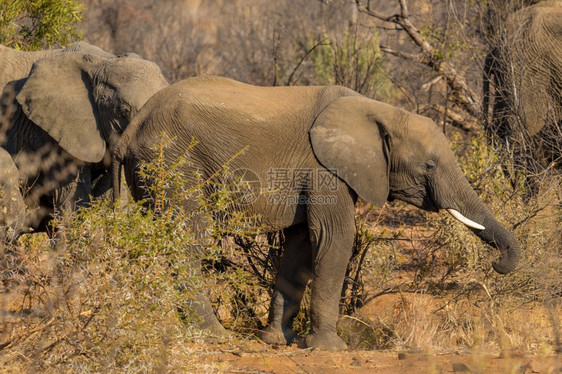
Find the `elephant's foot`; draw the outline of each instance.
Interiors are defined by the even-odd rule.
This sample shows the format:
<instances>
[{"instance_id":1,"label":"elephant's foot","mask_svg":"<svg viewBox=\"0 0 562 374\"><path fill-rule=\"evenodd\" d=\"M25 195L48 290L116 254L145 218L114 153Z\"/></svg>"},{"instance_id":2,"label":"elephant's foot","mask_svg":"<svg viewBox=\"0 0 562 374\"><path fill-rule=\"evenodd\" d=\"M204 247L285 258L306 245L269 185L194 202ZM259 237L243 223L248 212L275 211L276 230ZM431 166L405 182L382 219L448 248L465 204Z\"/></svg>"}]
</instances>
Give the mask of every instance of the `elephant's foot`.
<instances>
[{"instance_id":1,"label":"elephant's foot","mask_svg":"<svg viewBox=\"0 0 562 374\"><path fill-rule=\"evenodd\" d=\"M345 342L337 335L335 331L318 331L306 337L306 346L309 348L316 348L321 350L330 351L337 351L346 350L347 346Z\"/></svg>"},{"instance_id":2,"label":"elephant's foot","mask_svg":"<svg viewBox=\"0 0 562 374\"><path fill-rule=\"evenodd\" d=\"M217 320L209 322L199 323L197 327L205 333L205 339L211 342L222 342L227 339L231 337L230 332L223 327Z\"/></svg>"},{"instance_id":3,"label":"elephant's foot","mask_svg":"<svg viewBox=\"0 0 562 374\"><path fill-rule=\"evenodd\" d=\"M221 325L216 316L212 311L209 303L200 303L189 301L190 305L185 308L179 308L180 317L186 324L204 332L209 339L220 340L230 337L230 333Z\"/></svg>"},{"instance_id":4,"label":"elephant's foot","mask_svg":"<svg viewBox=\"0 0 562 374\"><path fill-rule=\"evenodd\" d=\"M199 324L199 328L209 333L214 336L219 337L226 337L230 336L230 333L215 319L214 321L205 322Z\"/></svg>"},{"instance_id":5,"label":"elephant's foot","mask_svg":"<svg viewBox=\"0 0 562 374\"><path fill-rule=\"evenodd\" d=\"M258 334L259 339L268 344L275 345L286 345L290 344L295 340L296 336L295 332L290 328L276 328L270 325L263 330Z\"/></svg>"}]
</instances>

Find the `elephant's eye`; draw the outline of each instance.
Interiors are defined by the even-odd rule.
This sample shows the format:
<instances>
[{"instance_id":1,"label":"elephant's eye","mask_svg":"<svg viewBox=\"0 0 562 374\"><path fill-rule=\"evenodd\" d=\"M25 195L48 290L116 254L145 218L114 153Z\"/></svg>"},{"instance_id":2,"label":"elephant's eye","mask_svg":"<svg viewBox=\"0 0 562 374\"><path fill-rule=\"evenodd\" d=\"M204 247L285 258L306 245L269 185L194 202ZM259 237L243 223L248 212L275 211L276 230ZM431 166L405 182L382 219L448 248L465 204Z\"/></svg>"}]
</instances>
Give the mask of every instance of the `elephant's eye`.
<instances>
[{"instance_id":1,"label":"elephant's eye","mask_svg":"<svg viewBox=\"0 0 562 374\"><path fill-rule=\"evenodd\" d=\"M119 107L119 113L121 117L123 117L128 118L131 112L131 108L127 105L125 104L121 104Z\"/></svg>"},{"instance_id":2,"label":"elephant's eye","mask_svg":"<svg viewBox=\"0 0 562 374\"><path fill-rule=\"evenodd\" d=\"M425 166L428 171L432 171L435 170L437 165L435 161L431 159L427 161Z\"/></svg>"}]
</instances>

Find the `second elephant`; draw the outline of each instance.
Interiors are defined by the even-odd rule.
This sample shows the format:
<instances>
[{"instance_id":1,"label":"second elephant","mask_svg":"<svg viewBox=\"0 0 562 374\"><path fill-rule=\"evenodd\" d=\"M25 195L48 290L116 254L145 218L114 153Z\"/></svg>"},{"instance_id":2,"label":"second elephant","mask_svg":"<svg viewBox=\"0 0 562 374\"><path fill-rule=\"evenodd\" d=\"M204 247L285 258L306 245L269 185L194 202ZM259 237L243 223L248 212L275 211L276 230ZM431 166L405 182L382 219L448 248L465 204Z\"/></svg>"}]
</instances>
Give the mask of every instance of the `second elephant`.
<instances>
[{"instance_id":1,"label":"second elephant","mask_svg":"<svg viewBox=\"0 0 562 374\"><path fill-rule=\"evenodd\" d=\"M45 231L54 211L63 208L73 209L88 202L91 195L96 196L102 195L111 188L111 178L108 146L122 132L139 109L155 92L168 85L160 69L155 63L135 57L115 57L104 52L99 55L81 52L66 52L52 55L37 61L28 77L8 84L4 89L1 118L9 118L9 126L2 147L12 155L21 177L26 204L35 214L29 216L25 225L37 231Z\"/></svg>"},{"instance_id":2,"label":"second elephant","mask_svg":"<svg viewBox=\"0 0 562 374\"><path fill-rule=\"evenodd\" d=\"M539 174L554 161L562 156L562 1L543 1L520 10L510 15L486 59L483 86L483 107L486 118L486 129L489 135L499 140L514 158L515 165L528 175ZM535 190L534 182L528 186ZM487 118L491 110L491 118Z\"/></svg>"},{"instance_id":3,"label":"second elephant","mask_svg":"<svg viewBox=\"0 0 562 374\"><path fill-rule=\"evenodd\" d=\"M165 150L165 164L169 165L185 154L194 139L199 142L188 154L182 173L193 184L212 178L227 184L220 171L226 163L248 183L250 193L235 202L232 209L258 215L265 231L283 230L285 239L281 264L270 307L269 324L261 339L271 343L289 343L296 337L291 325L298 311L306 284L311 278L311 331L306 340L307 346L325 349L343 349L347 346L336 334L339 300L346 269L352 253L355 229L355 203L358 197L379 206L388 200L399 199L431 212L446 209L468 226L479 238L499 249L502 257L493 265L496 272L507 273L515 269L520 257L520 247L515 237L498 222L472 189L457 163L447 139L432 120L365 97L344 87L257 87L218 77L188 79L170 86L154 95L132 121L115 148L114 171L118 176L120 162L124 165L127 182L135 199L143 199L147 190L146 182L138 172L138 164L152 161L155 147L164 131L173 141ZM208 301L198 303L199 311L207 317L207 326L217 326ZM198 203L196 199L186 202L187 211Z\"/></svg>"}]
</instances>

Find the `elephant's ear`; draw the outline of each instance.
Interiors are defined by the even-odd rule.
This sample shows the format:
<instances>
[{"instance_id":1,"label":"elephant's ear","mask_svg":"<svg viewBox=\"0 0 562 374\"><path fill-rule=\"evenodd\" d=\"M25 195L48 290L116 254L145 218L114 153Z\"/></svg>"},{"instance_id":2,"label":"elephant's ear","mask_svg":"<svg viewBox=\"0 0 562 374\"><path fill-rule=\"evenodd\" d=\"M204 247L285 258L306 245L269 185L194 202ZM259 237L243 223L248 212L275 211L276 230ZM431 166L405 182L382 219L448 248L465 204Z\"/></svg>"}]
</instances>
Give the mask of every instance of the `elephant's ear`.
<instances>
[{"instance_id":1,"label":"elephant's ear","mask_svg":"<svg viewBox=\"0 0 562 374\"><path fill-rule=\"evenodd\" d=\"M342 179L362 198L376 205L383 205L388 198L389 190L389 163L388 159L389 143L388 134L383 126L375 121L368 111L370 100L364 97L352 96L338 99L325 108L316 119L309 133L314 154L323 166L334 171Z\"/></svg>"},{"instance_id":2,"label":"elephant's ear","mask_svg":"<svg viewBox=\"0 0 562 374\"><path fill-rule=\"evenodd\" d=\"M63 53L37 61L34 65L30 75L26 80L16 98L28 118L48 133L60 146L74 157L87 162L100 162L104 156L106 144L98 127L99 116L91 95L92 85L88 72L105 59L103 57L80 53Z\"/></svg>"}]
</instances>

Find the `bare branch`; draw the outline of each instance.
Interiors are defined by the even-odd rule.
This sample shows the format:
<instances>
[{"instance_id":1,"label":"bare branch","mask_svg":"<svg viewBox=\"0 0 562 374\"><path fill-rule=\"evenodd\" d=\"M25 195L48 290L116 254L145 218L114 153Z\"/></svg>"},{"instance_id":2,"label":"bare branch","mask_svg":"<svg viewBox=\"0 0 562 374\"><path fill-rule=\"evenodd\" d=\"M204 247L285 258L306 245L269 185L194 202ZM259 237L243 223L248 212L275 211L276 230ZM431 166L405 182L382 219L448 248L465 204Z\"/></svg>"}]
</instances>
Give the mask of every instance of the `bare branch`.
<instances>
[{"instance_id":1,"label":"bare branch","mask_svg":"<svg viewBox=\"0 0 562 374\"><path fill-rule=\"evenodd\" d=\"M407 7L407 4L405 0L399 0L400 5L401 9L401 13L402 17L406 18L410 15L409 14Z\"/></svg>"},{"instance_id":2,"label":"bare branch","mask_svg":"<svg viewBox=\"0 0 562 374\"><path fill-rule=\"evenodd\" d=\"M329 45L329 43L324 43L329 39L325 38L324 38L313 46L313 47L309 49L299 61L291 73L287 81L287 86L290 86L291 84L292 79L294 75L297 70L311 53L317 48L320 46Z\"/></svg>"},{"instance_id":3,"label":"bare branch","mask_svg":"<svg viewBox=\"0 0 562 374\"><path fill-rule=\"evenodd\" d=\"M357 8L359 12L366 14L371 17L373 17L386 22L396 23L392 20L400 16L397 14L390 16L386 16L376 12L370 9L369 2L367 6L362 5L362 4L361 0L356 0Z\"/></svg>"},{"instance_id":4,"label":"bare branch","mask_svg":"<svg viewBox=\"0 0 562 374\"><path fill-rule=\"evenodd\" d=\"M389 16L385 16L370 9L368 5L366 7L360 0L356 0L357 6L359 11L367 15L386 22L390 22L399 26L408 34L410 38L420 49L420 53L415 54L398 51L388 47L380 45L381 51L409 60L423 64L429 67L443 77L451 90L451 99L474 118L479 118L481 113L478 97L470 88L462 76L460 76L454 66L447 60L442 57L409 19L409 13L406 0L398 0L400 5L400 13Z\"/></svg>"},{"instance_id":5,"label":"bare branch","mask_svg":"<svg viewBox=\"0 0 562 374\"><path fill-rule=\"evenodd\" d=\"M452 121L454 126L458 127L465 131L470 132L476 132L480 131L480 127L478 123L473 120L467 119L460 114L453 111L449 108L436 104L432 104L431 108L443 114Z\"/></svg>"},{"instance_id":6,"label":"bare branch","mask_svg":"<svg viewBox=\"0 0 562 374\"><path fill-rule=\"evenodd\" d=\"M395 50L391 48L381 45L380 46L380 50L386 53L409 60L425 64L429 59L429 56L426 55L422 53L414 54Z\"/></svg>"}]
</instances>

